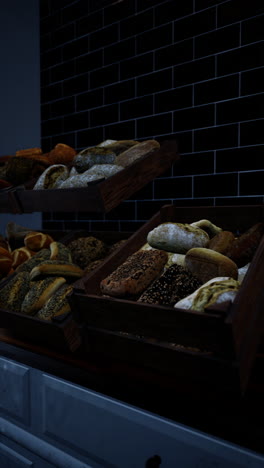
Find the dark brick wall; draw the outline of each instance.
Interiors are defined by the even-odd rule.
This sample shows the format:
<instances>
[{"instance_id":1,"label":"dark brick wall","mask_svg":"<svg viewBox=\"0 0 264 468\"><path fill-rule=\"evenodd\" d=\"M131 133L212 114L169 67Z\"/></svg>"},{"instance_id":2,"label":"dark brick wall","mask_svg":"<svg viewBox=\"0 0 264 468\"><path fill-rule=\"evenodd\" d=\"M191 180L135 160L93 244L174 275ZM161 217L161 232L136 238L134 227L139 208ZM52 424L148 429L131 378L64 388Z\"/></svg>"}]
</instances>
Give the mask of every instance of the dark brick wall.
<instances>
[{"instance_id":1,"label":"dark brick wall","mask_svg":"<svg viewBox=\"0 0 264 468\"><path fill-rule=\"evenodd\" d=\"M263 155L263 75L264 55L263 0L253 0L244 3L240 0L186 0L182 1L116 0L40 0L42 124L42 148L48 151L58 142L65 142L79 150L107 139L142 139L154 138L161 142L165 139L177 138L181 155L181 162L155 180L107 215L92 215L88 213L70 213L43 213L44 228L108 230L135 230L164 204L173 202L178 205L196 205L251 204L263 203L264 160Z\"/></svg>"}]
</instances>

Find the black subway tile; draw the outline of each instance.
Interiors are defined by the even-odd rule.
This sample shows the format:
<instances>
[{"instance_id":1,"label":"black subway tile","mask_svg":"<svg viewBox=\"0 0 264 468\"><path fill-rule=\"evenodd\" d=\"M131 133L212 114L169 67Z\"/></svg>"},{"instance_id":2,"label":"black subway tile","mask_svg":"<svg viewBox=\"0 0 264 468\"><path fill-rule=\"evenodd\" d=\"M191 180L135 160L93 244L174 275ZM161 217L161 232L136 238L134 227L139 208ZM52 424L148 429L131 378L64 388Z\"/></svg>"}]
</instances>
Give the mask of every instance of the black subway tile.
<instances>
[{"instance_id":1,"label":"black subway tile","mask_svg":"<svg viewBox=\"0 0 264 468\"><path fill-rule=\"evenodd\" d=\"M50 68L50 81L53 82L61 81L68 78L72 77L75 73L75 64L74 60L72 60L65 63L60 64L57 66Z\"/></svg>"},{"instance_id":2,"label":"black subway tile","mask_svg":"<svg viewBox=\"0 0 264 468\"><path fill-rule=\"evenodd\" d=\"M136 50L138 54L139 54L158 48L165 46L172 43L172 23L167 25L156 28L139 35L136 38Z\"/></svg>"},{"instance_id":3,"label":"black subway tile","mask_svg":"<svg viewBox=\"0 0 264 468\"><path fill-rule=\"evenodd\" d=\"M105 219L108 220L114 220L125 219L130 220L135 219L136 215L135 206L135 202L133 201L125 201L105 215Z\"/></svg>"},{"instance_id":4,"label":"black subway tile","mask_svg":"<svg viewBox=\"0 0 264 468\"><path fill-rule=\"evenodd\" d=\"M132 38L125 40L117 43L108 47L105 47L104 52L104 65L107 65L115 62L124 60L128 57L133 57L135 54L135 38Z\"/></svg>"},{"instance_id":5,"label":"black subway tile","mask_svg":"<svg viewBox=\"0 0 264 468\"><path fill-rule=\"evenodd\" d=\"M242 123L240 125L240 145L243 146L258 144L262 144L264 143L263 122L264 124L263 119Z\"/></svg>"},{"instance_id":6,"label":"black subway tile","mask_svg":"<svg viewBox=\"0 0 264 468\"><path fill-rule=\"evenodd\" d=\"M67 132L76 131L87 128L89 124L89 113L87 112L80 112L78 113L74 113L68 116L64 116L64 131Z\"/></svg>"},{"instance_id":7,"label":"black subway tile","mask_svg":"<svg viewBox=\"0 0 264 468\"><path fill-rule=\"evenodd\" d=\"M138 98L127 101L124 102L120 104L120 119L123 120L140 117L153 114L153 97L151 96L145 96L147 97Z\"/></svg>"},{"instance_id":8,"label":"black subway tile","mask_svg":"<svg viewBox=\"0 0 264 468\"><path fill-rule=\"evenodd\" d=\"M192 104L192 86L188 86L181 88L163 92L155 94L155 112L158 113L182 108L186 107L190 107Z\"/></svg>"},{"instance_id":9,"label":"black subway tile","mask_svg":"<svg viewBox=\"0 0 264 468\"><path fill-rule=\"evenodd\" d=\"M237 195L238 189L238 178L237 174L219 174L215 175L194 176L194 197L208 197L233 196Z\"/></svg>"},{"instance_id":10,"label":"black subway tile","mask_svg":"<svg viewBox=\"0 0 264 468\"><path fill-rule=\"evenodd\" d=\"M150 182L144 186L139 190L132 194L128 199L129 200L142 200L153 199L153 186L154 182L152 181Z\"/></svg>"},{"instance_id":11,"label":"black subway tile","mask_svg":"<svg viewBox=\"0 0 264 468\"><path fill-rule=\"evenodd\" d=\"M155 116L148 117L140 119L138 119L137 124L137 138L144 138L159 134L166 133L172 128L172 116L170 112L166 114L162 114Z\"/></svg>"},{"instance_id":12,"label":"black subway tile","mask_svg":"<svg viewBox=\"0 0 264 468\"><path fill-rule=\"evenodd\" d=\"M114 103L125 100L130 99L135 97L135 80L129 80L127 81L119 82L113 85L107 86L104 88L104 92L105 104L109 104Z\"/></svg>"},{"instance_id":13,"label":"black subway tile","mask_svg":"<svg viewBox=\"0 0 264 468\"><path fill-rule=\"evenodd\" d=\"M240 196L233 198L228 197L224 198L218 197L220 198L216 198L215 203L216 206L223 206L227 205L229 206L236 205L240 206L241 205L256 205L263 204L263 197L249 197L251 196L245 197L238 197Z\"/></svg>"},{"instance_id":14,"label":"black subway tile","mask_svg":"<svg viewBox=\"0 0 264 468\"><path fill-rule=\"evenodd\" d=\"M255 17L243 22L241 26L241 30L242 44L247 44L263 40L264 37L263 32L263 28L264 18L262 14L261 16Z\"/></svg>"},{"instance_id":15,"label":"black subway tile","mask_svg":"<svg viewBox=\"0 0 264 468\"><path fill-rule=\"evenodd\" d=\"M215 29L216 23L216 8L211 8L201 12L184 18L179 20L175 21L174 26L174 40L175 42L196 36L196 35L205 33L211 30Z\"/></svg>"},{"instance_id":16,"label":"black subway tile","mask_svg":"<svg viewBox=\"0 0 264 468\"><path fill-rule=\"evenodd\" d=\"M244 46L240 48L227 52L217 55L217 75L225 75L240 71L246 70L263 66L264 62L264 43L256 43L248 46Z\"/></svg>"},{"instance_id":17,"label":"black subway tile","mask_svg":"<svg viewBox=\"0 0 264 468\"><path fill-rule=\"evenodd\" d=\"M70 41L74 39L75 28L73 23L67 25L55 30L56 31L51 32L51 35L52 47L56 47Z\"/></svg>"},{"instance_id":18,"label":"black subway tile","mask_svg":"<svg viewBox=\"0 0 264 468\"><path fill-rule=\"evenodd\" d=\"M210 174L214 172L214 152L209 151L202 153L194 153L181 155L179 162L175 164L174 171L174 175L178 176L182 176L200 174L205 174L209 173Z\"/></svg>"},{"instance_id":19,"label":"black subway tile","mask_svg":"<svg viewBox=\"0 0 264 468\"><path fill-rule=\"evenodd\" d=\"M264 74L264 67L256 69L241 73L241 94L244 95L253 94L264 91L263 90Z\"/></svg>"},{"instance_id":20,"label":"black subway tile","mask_svg":"<svg viewBox=\"0 0 264 468\"><path fill-rule=\"evenodd\" d=\"M172 136L177 140L178 144L178 150L180 154L184 153L188 153L192 152L192 131L186 131L184 132L175 132Z\"/></svg>"},{"instance_id":21,"label":"black subway tile","mask_svg":"<svg viewBox=\"0 0 264 468\"><path fill-rule=\"evenodd\" d=\"M171 204L171 200L152 200L150 201L142 201L139 203L137 203L137 218L141 220L148 220L158 212L160 211L160 210L164 205Z\"/></svg>"},{"instance_id":22,"label":"black subway tile","mask_svg":"<svg viewBox=\"0 0 264 468\"><path fill-rule=\"evenodd\" d=\"M158 69L176 65L193 60L193 39L189 39L178 43L159 49L155 52L155 68Z\"/></svg>"},{"instance_id":23,"label":"black subway tile","mask_svg":"<svg viewBox=\"0 0 264 468\"><path fill-rule=\"evenodd\" d=\"M47 34L40 36L40 51L48 50L48 49L52 48L51 34L49 31Z\"/></svg>"},{"instance_id":24,"label":"black subway tile","mask_svg":"<svg viewBox=\"0 0 264 468\"><path fill-rule=\"evenodd\" d=\"M104 139L103 129L102 127L98 127L94 129L87 129L84 131L77 132L77 138L76 149L80 150L86 148L90 146L94 146L98 144L98 142L102 142Z\"/></svg>"},{"instance_id":25,"label":"black subway tile","mask_svg":"<svg viewBox=\"0 0 264 468\"><path fill-rule=\"evenodd\" d=\"M117 221L91 221L91 231L115 231L115 232L119 230L119 222Z\"/></svg>"},{"instance_id":26,"label":"black subway tile","mask_svg":"<svg viewBox=\"0 0 264 468\"><path fill-rule=\"evenodd\" d=\"M53 220L59 221L68 220L72 221L76 220L76 213L72 212L66 212L68 213L62 212L53 212Z\"/></svg>"},{"instance_id":27,"label":"black subway tile","mask_svg":"<svg viewBox=\"0 0 264 468\"><path fill-rule=\"evenodd\" d=\"M138 229L144 225L144 222L142 221L126 221L120 220L120 232L129 232L133 233L137 231L138 231Z\"/></svg>"},{"instance_id":28,"label":"black subway tile","mask_svg":"<svg viewBox=\"0 0 264 468\"><path fill-rule=\"evenodd\" d=\"M91 12L96 11L103 8L107 7L114 2L112 1L114 0L89 0L89 11Z\"/></svg>"},{"instance_id":29,"label":"black subway tile","mask_svg":"<svg viewBox=\"0 0 264 468\"><path fill-rule=\"evenodd\" d=\"M79 111L89 109L96 107L99 107L103 105L103 88L102 88L95 90L85 93L76 96L76 110Z\"/></svg>"},{"instance_id":30,"label":"black subway tile","mask_svg":"<svg viewBox=\"0 0 264 468\"><path fill-rule=\"evenodd\" d=\"M48 50L50 51L44 51L40 56L40 60L41 68L43 69L60 64L62 61L62 49L61 47L57 47L59 48Z\"/></svg>"},{"instance_id":31,"label":"black subway tile","mask_svg":"<svg viewBox=\"0 0 264 468\"><path fill-rule=\"evenodd\" d=\"M118 64L114 64L116 65L111 65L107 67L104 67L100 69L92 71L90 74L90 88L95 88L109 84L119 80L118 79L119 68Z\"/></svg>"},{"instance_id":32,"label":"black subway tile","mask_svg":"<svg viewBox=\"0 0 264 468\"><path fill-rule=\"evenodd\" d=\"M130 18L125 18L120 21L120 35L121 39L122 39L142 33L152 28L154 24L153 23L153 12L151 8L134 16L128 17Z\"/></svg>"},{"instance_id":33,"label":"black subway tile","mask_svg":"<svg viewBox=\"0 0 264 468\"><path fill-rule=\"evenodd\" d=\"M194 83L205 80L209 79L214 78L215 74L215 61L214 57L207 57L207 58L195 60L184 64L180 65L174 67L174 85L175 87L188 84Z\"/></svg>"},{"instance_id":34,"label":"black subway tile","mask_svg":"<svg viewBox=\"0 0 264 468\"><path fill-rule=\"evenodd\" d=\"M40 84L42 88L50 85L50 69L45 69L47 70L40 70Z\"/></svg>"},{"instance_id":35,"label":"black subway tile","mask_svg":"<svg viewBox=\"0 0 264 468\"><path fill-rule=\"evenodd\" d=\"M108 26L98 31L91 33L90 38L90 46L91 50L94 50L99 48L104 47L118 41L119 37L119 31L118 24L114 24L110 26Z\"/></svg>"},{"instance_id":36,"label":"black subway tile","mask_svg":"<svg viewBox=\"0 0 264 468\"><path fill-rule=\"evenodd\" d=\"M183 199L174 200L172 204L179 207L183 206L187 207L198 206L214 206L214 199L212 198L199 198L195 197L197 198Z\"/></svg>"},{"instance_id":37,"label":"black subway tile","mask_svg":"<svg viewBox=\"0 0 264 468\"><path fill-rule=\"evenodd\" d=\"M241 173L239 174L240 186L240 195L263 195L263 188L264 172L263 170L261 171L251 172L245 173Z\"/></svg>"},{"instance_id":38,"label":"black subway tile","mask_svg":"<svg viewBox=\"0 0 264 468\"><path fill-rule=\"evenodd\" d=\"M89 221L85 222L85 221L80 222L76 221L71 221L69 220L64 222L65 230L66 231L80 231L84 230L89 231L90 226L90 222Z\"/></svg>"},{"instance_id":39,"label":"black subway tile","mask_svg":"<svg viewBox=\"0 0 264 468\"><path fill-rule=\"evenodd\" d=\"M53 145L51 143L51 137L48 137L46 138L42 136L41 139L41 146L43 153L49 152L53 147Z\"/></svg>"},{"instance_id":40,"label":"black subway tile","mask_svg":"<svg viewBox=\"0 0 264 468\"><path fill-rule=\"evenodd\" d=\"M255 15L259 14L264 11L263 4L263 0L252 0L249 2L242 2L239 0L232 0L228 2L224 2L218 6L218 27L223 26L232 23L237 22Z\"/></svg>"},{"instance_id":41,"label":"black subway tile","mask_svg":"<svg viewBox=\"0 0 264 468\"><path fill-rule=\"evenodd\" d=\"M213 102L224 100L239 96L239 75L237 74L221 78L209 80L205 82L199 83L194 86L194 104L196 105Z\"/></svg>"},{"instance_id":42,"label":"black subway tile","mask_svg":"<svg viewBox=\"0 0 264 468\"><path fill-rule=\"evenodd\" d=\"M216 172L229 172L242 171L263 169L263 146L259 146L255 146L240 148L236 148L228 150L216 151Z\"/></svg>"},{"instance_id":43,"label":"black subway tile","mask_svg":"<svg viewBox=\"0 0 264 468\"><path fill-rule=\"evenodd\" d=\"M185 198L192 196L192 177L175 177L168 179L158 179L154 181L154 198L158 199L160 198L171 199L180 197Z\"/></svg>"},{"instance_id":44,"label":"black subway tile","mask_svg":"<svg viewBox=\"0 0 264 468\"><path fill-rule=\"evenodd\" d=\"M76 21L76 37L79 37L83 35L86 35L103 27L103 10L101 10L86 16L82 15L80 19Z\"/></svg>"},{"instance_id":45,"label":"black subway tile","mask_svg":"<svg viewBox=\"0 0 264 468\"><path fill-rule=\"evenodd\" d=\"M47 230L52 231L50 230L62 231L63 233L64 229L64 223L62 222L51 221L47 221L43 220L42 227L45 230Z\"/></svg>"},{"instance_id":46,"label":"black subway tile","mask_svg":"<svg viewBox=\"0 0 264 468\"><path fill-rule=\"evenodd\" d=\"M63 143L68 145L72 147L73 148L75 148L75 133L65 133L67 134L63 134L54 136L51 137L51 142L49 150L53 148L59 143Z\"/></svg>"},{"instance_id":47,"label":"black subway tile","mask_svg":"<svg viewBox=\"0 0 264 468\"><path fill-rule=\"evenodd\" d=\"M213 54L215 54L228 49L232 49L239 46L240 34L240 29L239 24L235 24L209 33L198 36L195 39L195 56L196 58Z\"/></svg>"},{"instance_id":48,"label":"black subway tile","mask_svg":"<svg viewBox=\"0 0 264 468\"><path fill-rule=\"evenodd\" d=\"M79 1L72 4L61 10L63 24L69 23L76 20L81 17L86 16L88 15L89 11L89 2L88 2L84 0L79 0Z\"/></svg>"},{"instance_id":49,"label":"black subway tile","mask_svg":"<svg viewBox=\"0 0 264 468\"><path fill-rule=\"evenodd\" d=\"M207 129L197 130L194 133L194 151L202 151L218 149L224 148L237 147L238 137L238 125L224 125L217 127L212 127Z\"/></svg>"},{"instance_id":50,"label":"black subway tile","mask_svg":"<svg viewBox=\"0 0 264 468\"><path fill-rule=\"evenodd\" d=\"M114 139L118 140L127 139L135 139L135 122L136 121L132 120L130 121L122 122L112 125L110 125L106 126L104 130L105 134L105 139Z\"/></svg>"},{"instance_id":51,"label":"black subway tile","mask_svg":"<svg viewBox=\"0 0 264 468\"><path fill-rule=\"evenodd\" d=\"M89 221L94 220L104 220L105 218L105 214L101 213L84 212L80 212L78 213L77 214L77 219L78 221L82 221L89 220Z\"/></svg>"},{"instance_id":52,"label":"black subway tile","mask_svg":"<svg viewBox=\"0 0 264 468\"><path fill-rule=\"evenodd\" d=\"M120 76L121 80L152 72L153 70L153 52L138 56L125 60L120 63Z\"/></svg>"},{"instance_id":53,"label":"black subway tile","mask_svg":"<svg viewBox=\"0 0 264 468\"><path fill-rule=\"evenodd\" d=\"M142 77L137 78L137 95L140 96L153 93L160 91L167 90L172 88L172 69L162 71L149 74Z\"/></svg>"},{"instance_id":54,"label":"black subway tile","mask_svg":"<svg viewBox=\"0 0 264 468\"><path fill-rule=\"evenodd\" d=\"M127 0L124 2L111 2L111 5L105 8L104 11L104 21L105 25L107 25L115 22L120 21L125 17L127 17L135 14L136 10L136 2L133 0Z\"/></svg>"},{"instance_id":55,"label":"black subway tile","mask_svg":"<svg viewBox=\"0 0 264 468\"><path fill-rule=\"evenodd\" d=\"M50 105L51 104L42 104L41 107L41 121L47 120L51 118Z\"/></svg>"},{"instance_id":56,"label":"black subway tile","mask_svg":"<svg viewBox=\"0 0 264 468\"><path fill-rule=\"evenodd\" d=\"M62 51L63 61L65 61L73 59L81 55L86 54L88 53L89 49L89 38L87 37L83 37L81 38L68 43L63 46Z\"/></svg>"},{"instance_id":57,"label":"black subway tile","mask_svg":"<svg viewBox=\"0 0 264 468\"><path fill-rule=\"evenodd\" d=\"M205 105L207 106L194 107L177 111L174 112L173 117L173 122L174 132L178 131L189 130L196 128L209 127L214 125L214 105Z\"/></svg>"},{"instance_id":58,"label":"black subway tile","mask_svg":"<svg viewBox=\"0 0 264 468\"><path fill-rule=\"evenodd\" d=\"M195 10L196 12L200 10L215 6L216 5L224 1L222 0L195 0Z\"/></svg>"},{"instance_id":59,"label":"black subway tile","mask_svg":"<svg viewBox=\"0 0 264 468\"><path fill-rule=\"evenodd\" d=\"M161 4L154 8L155 20L155 24L159 25L165 23L169 22L172 20L183 17L189 15L193 13L193 0L186 0L183 2L175 2L175 0L171 0L169 1L161 2Z\"/></svg>"},{"instance_id":60,"label":"black subway tile","mask_svg":"<svg viewBox=\"0 0 264 468\"><path fill-rule=\"evenodd\" d=\"M235 122L247 120L252 120L260 118L263 116L264 102L264 93L247 97L243 97L238 99L217 104L217 123L222 124L231 122Z\"/></svg>"},{"instance_id":61,"label":"black subway tile","mask_svg":"<svg viewBox=\"0 0 264 468\"><path fill-rule=\"evenodd\" d=\"M50 15L40 20L40 35L43 35L48 33L54 30L59 27L63 24L62 19L61 11L58 11L56 14Z\"/></svg>"},{"instance_id":62,"label":"black subway tile","mask_svg":"<svg viewBox=\"0 0 264 468\"><path fill-rule=\"evenodd\" d=\"M63 118L58 118L60 119L54 119L42 122L41 127L43 137L44 136L51 136L55 134L58 134L63 132Z\"/></svg>"},{"instance_id":63,"label":"black subway tile","mask_svg":"<svg viewBox=\"0 0 264 468\"><path fill-rule=\"evenodd\" d=\"M84 55L75 59L75 63L76 75L92 71L93 70L99 68L103 66L103 50L97 50L99 51L89 53L89 54Z\"/></svg>"},{"instance_id":64,"label":"black subway tile","mask_svg":"<svg viewBox=\"0 0 264 468\"><path fill-rule=\"evenodd\" d=\"M51 103L50 104L50 116L51 118L64 115L65 114L70 114L74 112L75 108L75 106L74 97L70 97L65 99L55 101Z\"/></svg>"},{"instance_id":65,"label":"black subway tile","mask_svg":"<svg viewBox=\"0 0 264 468\"><path fill-rule=\"evenodd\" d=\"M90 124L93 128L93 126L105 125L111 123L117 122L118 120L118 107L117 103L112 105L106 106L102 106L98 108L92 109L90 112Z\"/></svg>"},{"instance_id":66,"label":"black subway tile","mask_svg":"<svg viewBox=\"0 0 264 468\"><path fill-rule=\"evenodd\" d=\"M49 2L46 1L48 0L40 0L39 5L39 10L40 18L45 18L43 17L49 16L50 12L50 6Z\"/></svg>"},{"instance_id":67,"label":"black subway tile","mask_svg":"<svg viewBox=\"0 0 264 468\"><path fill-rule=\"evenodd\" d=\"M87 91L88 89L88 74L82 74L84 75L77 76L73 78L66 80L62 83L63 87L63 92L64 96L72 96L72 95Z\"/></svg>"}]
</instances>

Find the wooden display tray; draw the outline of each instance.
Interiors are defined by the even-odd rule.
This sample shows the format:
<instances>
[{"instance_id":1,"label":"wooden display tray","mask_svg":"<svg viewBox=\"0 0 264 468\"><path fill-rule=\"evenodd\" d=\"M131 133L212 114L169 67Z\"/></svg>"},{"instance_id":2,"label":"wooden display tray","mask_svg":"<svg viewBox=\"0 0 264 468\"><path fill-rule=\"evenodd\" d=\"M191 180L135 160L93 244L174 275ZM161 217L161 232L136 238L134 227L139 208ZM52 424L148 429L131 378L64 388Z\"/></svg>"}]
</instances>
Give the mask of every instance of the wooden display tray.
<instances>
[{"instance_id":1,"label":"wooden display tray","mask_svg":"<svg viewBox=\"0 0 264 468\"><path fill-rule=\"evenodd\" d=\"M71 313L65 314L54 318L50 321L45 321L33 316L29 316L0 308L0 327L10 330L15 337L21 338L29 342L47 346L51 349L76 351L81 346L81 334L78 326ZM59 239L58 231L42 231L50 234L54 239L58 240L66 245L73 240L79 237L93 236L111 245L120 240L129 238L132 233L126 232L99 232L77 231L71 231L64 234L64 236L62 231ZM11 276L2 281L1 288L10 280Z\"/></svg>"},{"instance_id":2,"label":"wooden display tray","mask_svg":"<svg viewBox=\"0 0 264 468\"><path fill-rule=\"evenodd\" d=\"M236 381L243 393L246 389L262 333L264 322L263 306L264 298L264 236L259 246L234 303L228 302L213 308L205 314L190 310L146 304L140 304L131 300L103 297L100 291L100 281L107 276L123 262L126 258L145 244L148 232L161 223L168 221L189 223L203 219L207 219L226 230L230 230L237 234L244 232L255 223L264 220L264 206L179 207L168 205L164 207L129 239L125 246L118 251L118 255L113 254L94 272L75 283L73 293L69 296L74 318L83 328L83 336L87 349L95 348L97 352L123 356L137 363L146 361L147 366L155 369L163 367L182 378L205 383L208 378L208 370L212 364L217 362L218 374L224 386ZM234 374L234 379L230 379L230 374ZM225 375L228 381L222 381ZM168 345L170 341L175 346ZM197 353L196 348L202 351Z\"/></svg>"},{"instance_id":3,"label":"wooden display tray","mask_svg":"<svg viewBox=\"0 0 264 468\"><path fill-rule=\"evenodd\" d=\"M24 186L20 186L9 189L0 191L0 212L25 213L47 211L75 212L77 206L79 212L90 212L107 213L151 181L171 167L172 164L179 160L178 146L176 140L167 140L162 143L160 148L152 153L136 161L128 167L118 173L107 179L96 182L89 183L86 188L36 190L28 189Z\"/></svg>"}]
</instances>

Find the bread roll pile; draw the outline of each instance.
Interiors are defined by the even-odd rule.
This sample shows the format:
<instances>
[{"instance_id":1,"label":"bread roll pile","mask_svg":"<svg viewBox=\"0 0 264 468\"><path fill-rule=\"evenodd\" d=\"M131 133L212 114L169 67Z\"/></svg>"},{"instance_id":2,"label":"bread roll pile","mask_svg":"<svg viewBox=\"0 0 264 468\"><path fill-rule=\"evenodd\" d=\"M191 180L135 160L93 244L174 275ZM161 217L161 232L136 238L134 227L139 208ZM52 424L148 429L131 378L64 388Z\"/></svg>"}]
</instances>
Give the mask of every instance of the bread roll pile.
<instances>
[{"instance_id":1,"label":"bread roll pile","mask_svg":"<svg viewBox=\"0 0 264 468\"><path fill-rule=\"evenodd\" d=\"M257 223L237 238L231 231L225 231L208 220L201 220L190 224L185 224L173 222L162 223L148 233L147 243L143 245L140 251L136 252L106 278L102 280L100 285L102 294L117 297L131 298L135 301L189 309L204 312L210 307L222 302L233 301L237 293L262 237L264 233L264 222ZM131 269L130 264L133 257L139 256L141 251L149 260L150 268L157 273L149 284L145 279L145 273L144 264L142 260L136 273ZM166 253L167 259L162 270L156 268L158 265L153 253ZM140 285L140 292L136 287L137 281ZM131 284L135 285L131 292Z\"/></svg>"}]
</instances>

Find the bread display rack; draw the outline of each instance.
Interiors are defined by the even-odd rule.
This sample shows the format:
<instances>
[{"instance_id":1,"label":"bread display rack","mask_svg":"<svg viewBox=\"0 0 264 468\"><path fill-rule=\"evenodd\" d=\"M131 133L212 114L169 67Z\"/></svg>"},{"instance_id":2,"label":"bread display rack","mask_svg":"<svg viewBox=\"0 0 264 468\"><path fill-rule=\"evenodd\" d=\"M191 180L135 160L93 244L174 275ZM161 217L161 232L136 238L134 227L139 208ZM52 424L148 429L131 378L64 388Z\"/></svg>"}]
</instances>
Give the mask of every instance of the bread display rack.
<instances>
[{"instance_id":1,"label":"bread display rack","mask_svg":"<svg viewBox=\"0 0 264 468\"><path fill-rule=\"evenodd\" d=\"M28 183L20 186L2 189L0 192L0 212L25 213L48 211L75 212L77 208L79 212L85 211L86 212L107 213L144 186L170 168L172 164L179 160L178 146L176 140L168 140L163 142L158 150L139 159L132 164L121 171L105 180L100 180L90 183L84 188L53 189L43 190L32 190L33 184Z\"/></svg>"},{"instance_id":2,"label":"bread display rack","mask_svg":"<svg viewBox=\"0 0 264 468\"><path fill-rule=\"evenodd\" d=\"M239 389L243 392L246 390L263 330L264 320L263 311L264 241L263 237L234 302L226 302L213 307L205 313L182 309L149 304L144 304L125 299L103 296L100 289L100 281L105 278L131 255L145 244L148 232L161 223L169 221L183 223L189 223L203 219L207 219L224 229L238 234L244 232L254 224L264 220L264 206L177 207L172 205L166 205L154 217L135 233L119 251L117 255L113 254L94 272L76 282L70 298L74 317L82 328L83 338L87 351L122 359L135 365L142 365L149 369L161 371L178 379L180 386L187 383L197 389Z\"/></svg>"}]
</instances>

